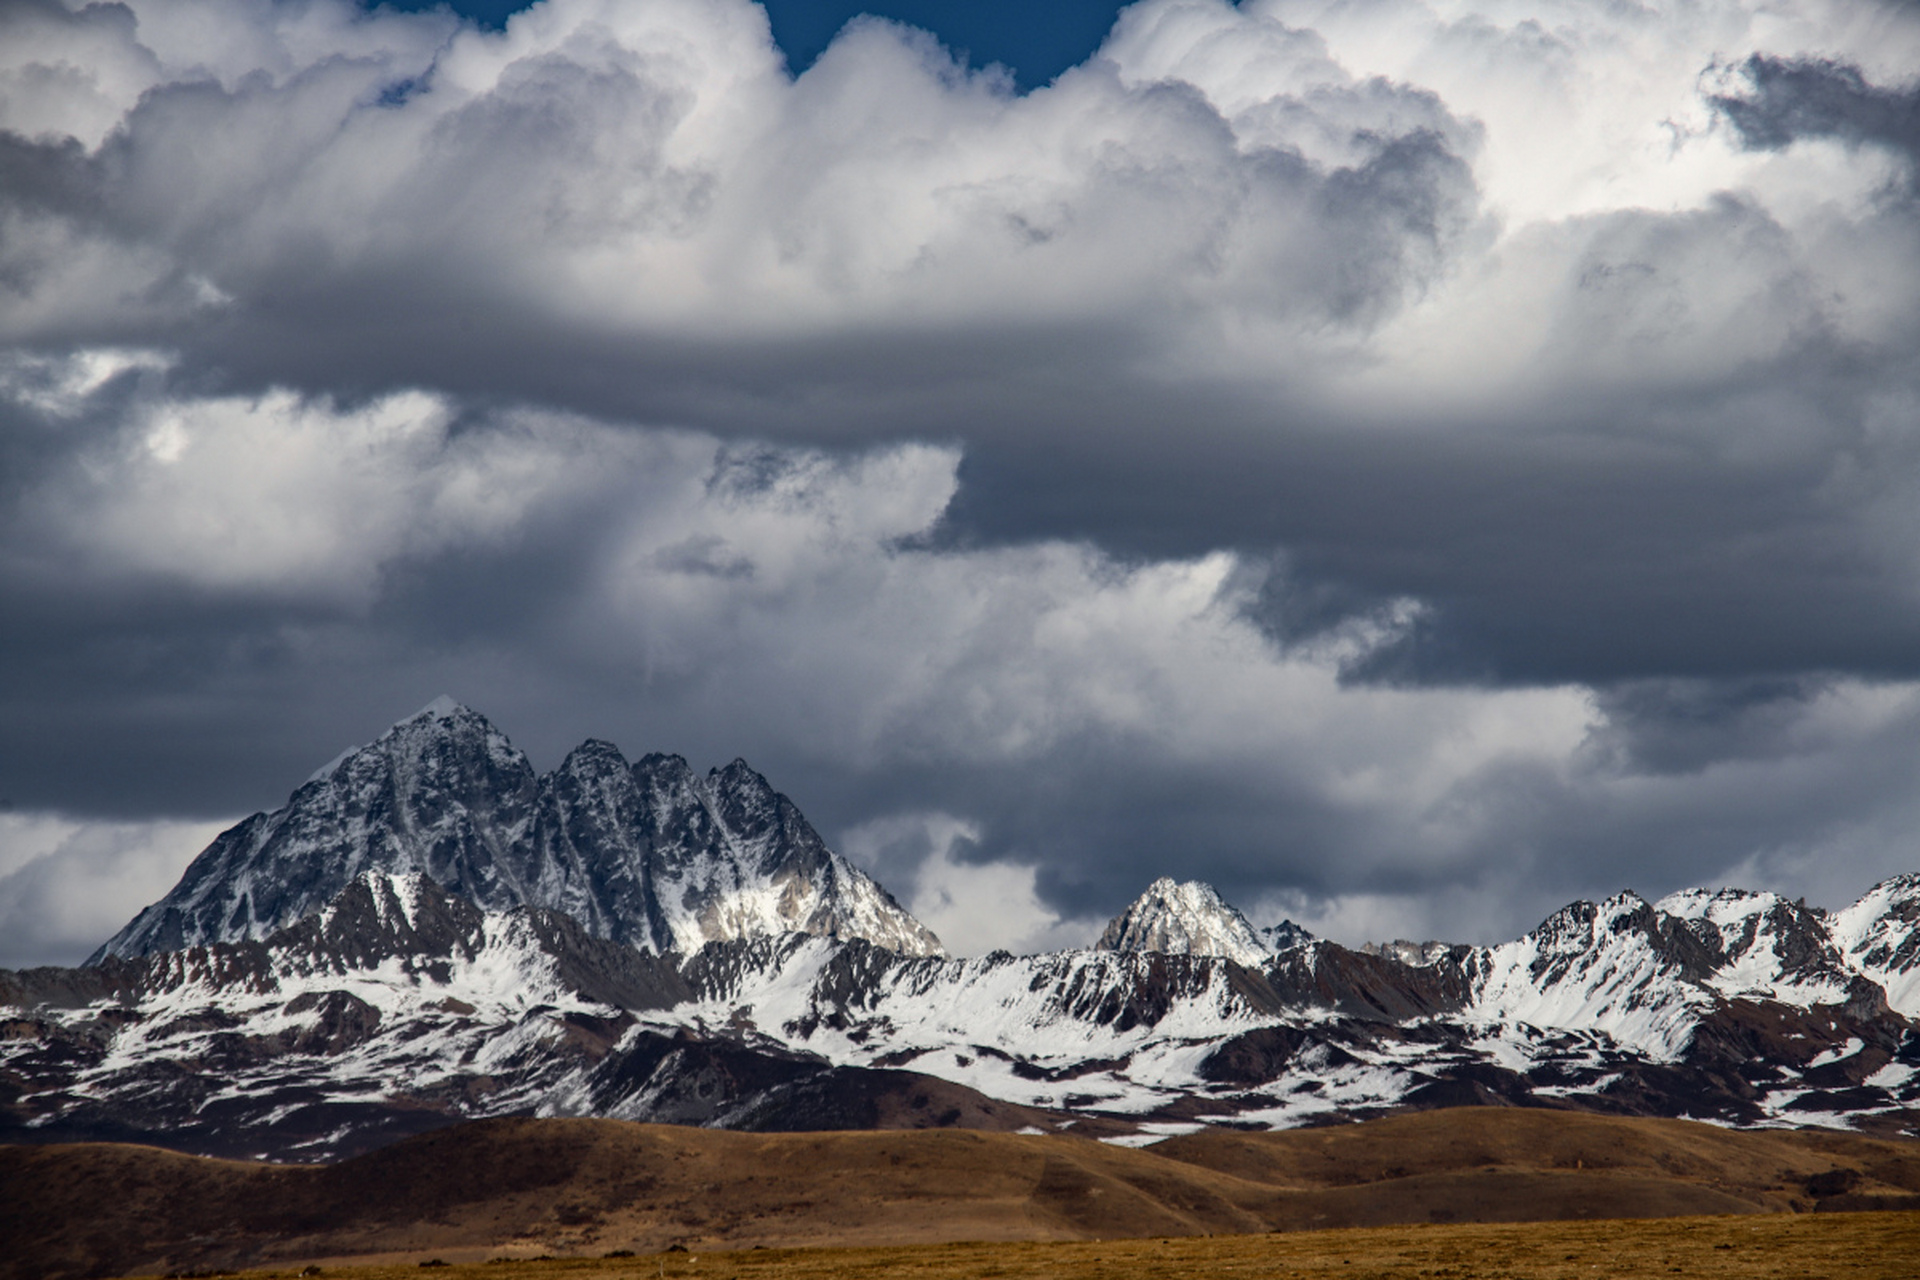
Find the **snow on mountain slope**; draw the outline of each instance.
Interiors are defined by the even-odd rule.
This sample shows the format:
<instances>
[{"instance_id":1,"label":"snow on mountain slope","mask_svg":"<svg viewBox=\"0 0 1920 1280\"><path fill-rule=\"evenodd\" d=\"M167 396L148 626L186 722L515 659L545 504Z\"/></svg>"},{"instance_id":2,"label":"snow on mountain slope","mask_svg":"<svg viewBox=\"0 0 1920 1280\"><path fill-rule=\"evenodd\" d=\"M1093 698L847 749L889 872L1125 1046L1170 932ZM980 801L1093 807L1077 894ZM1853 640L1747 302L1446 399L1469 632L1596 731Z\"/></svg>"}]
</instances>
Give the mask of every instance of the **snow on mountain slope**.
<instances>
[{"instance_id":1,"label":"snow on mountain slope","mask_svg":"<svg viewBox=\"0 0 1920 1280\"><path fill-rule=\"evenodd\" d=\"M703 998L668 1015L710 1033L726 1026L756 1039L844 1064L902 1066L1022 1105L1128 1118L1142 1139L1195 1128L1192 1110L1200 1096L1214 1097L1202 1108L1225 1117L1252 1106L1273 1122L1294 1123L1341 1108L1387 1108L1427 1078L1397 1045L1375 1053L1373 1028L1351 1028L1312 1000L1288 999L1261 975L1223 957L1123 951L1072 951L1033 956L994 955L966 960L910 959L868 947L794 938L708 948L685 971ZM1287 1075L1286 1098L1246 1092L1243 1067L1221 1067L1222 1048L1282 1025L1292 1028L1285 1052L1264 1045L1259 1083ZM1339 1050L1314 1043L1329 1036L1346 1042Z\"/></svg>"},{"instance_id":2,"label":"snow on mountain slope","mask_svg":"<svg viewBox=\"0 0 1920 1280\"><path fill-rule=\"evenodd\" d=\"M1671 895L1654 905L1660 913L1709 926L1701 936L1721 952L1715 968L1702 979L1705 985L1728 996L1760 997L1803 1006L1844 1003L1855 974L1829 936L1826 921L1816 912L1773 893L1728 889L1713 891L1698 888Z\"/></svg>"},{"instance_id":3,"label":"snow on mountain slope","mask_svg":"<svg viewBox=\"0 0 1920 1280\"><path fill-rule=\"evenodd\" d=\"M700 777L678 756L650 755L631 766L611 744L589 741L544 779L484 716L442 698L309 780L276 813L256 815L224 833L192 863L178 885L105 944L91 961L263 937L322 908L364 870L420 874L488 910L530 904L566 912L595 934L647 949L691 951L711 941L794 931L867 941L916 954L938 954L940 942L873 881L830 850L795 807L741 760Z\"/></svg>"},{"instance_id":4,"label":"snow on mountain slope","mask_svg":"<svg viewBox=\"0 0 1920 1280\"><path fill-rule=\"evenodd\" d=\"M843 1059L877 1051L892 1058L962 1044L1047 1069L1114 1057L1154 1038L1201 1041L1256 1024L1277 1011L1277 1001L1256 987L1237 983L1227 968L1209 958L1080 951L1019 957L1002 953L966 960L903 960L870 951L812 942L769 951L764 968L734 973L712 987L708 1016L744 1017L765 1033Z\"/></svg>"},{"instance_id":5,"label":"snow on mountain slope","mask_svg":"<svg viewBox=\"0 0 1920 1280\"><path fill-rule=\"evenodd\" d=\"M1110 922L1095 945L1098 950L1222 956L1245 965L1261 965L1272 952L1243 914L1224 900L1210 885L1197 881L1180 883L1163 876Z\"/></svg>"},{"instance_id":6,"label":"snow on mountain slope","mask_svg":"<svg viewBox=\"0 0 1920 1280\"><path fill-rule=\"evenodd\" d=\"M1622 1044L1659 1058L1674 1059L1686 1047L1698 1018L1712 1007L1712 996L1688 978L1708 955L1695 935L1629 891L1597 904L1581 902L1566 907L1519 940L1483 950L1468 961L1474 988L1468 1015L1489 1022L1600 1031Z\"/></svg>"},{"instance_id":7,"label":"snow on mountain slope","mask_svg":"<svg viewBox=\"0 0 1920 1280\"><path fill-rule=\"evenodd\" d=\"M1833 914L1829 926L1834 944L1857 970L1884 988L1890 1007L1909 1018L1920 1018L1920 873L1894 877L1873 887L1855 903Z\"/></svg>"},{"instance_id":8,"label":"snow on mountain slope","mask_svg":"<svg viewBox=\"0 0 1920 1280\"><path fill-rule=\"evenodd\" d=\"M548 1095L594 1064L580 1043L632 1022L625 1009L670 1006L690 994L670 962L589 936L567 917L526 908L491 913L419 876L363 872L325 909L266 940L198 947L71 972L96 987L38 992L29 1009L39 1040L9 1044L0 1065L22 1088L15 1106L30 1111L29 1129L94 1133L148 1132L189 1147L280 1158L338 1154L366 1145L371 1135L397 1136L443 1121L447 1111L483 1114L537 1110Z\"/></svg>"},{"instance_id":9,"label":"snow on mountain slope","mask_svg":"<svg viewBox=\"0 0 1920 1280\"><path fill-rule=\"evenodd\" d=\"M335 898L361 871L420 872L484 907L505 908L522 900L511 854L531 832L539 781L525 757L480 716L440 698L369 745L341 756L328 774L310 779L275 813L254 815L221 835L191 863L178 885L107 942L93 959L168 951L212 942L259 938L317 911Z\"/></svg>"},{"instance_id":10,"label":"snow on mountain slope","mask_svg":"<svg viewBox=\"0 0 1920 1280\"><path fill-rule=\"evenodd\" d=\"M1859 1008L1847 983L1824 992L1835 999L1798 1005L1787 1023L1731 1005L1712 980L1728 970L1717 933L1626 893L1601 904L1575 903L1515 943L1493 948L1422 948L1414 961L1313 942L1252 970L1218 956L1114 951L956 961L905 960L864 949L769 942L697 958L687 973L704 1000L674 1014L713 1028L726 1023L839 1062L898 1062L1026 1105L1091 1107L1156 1123L1202 1096L1246 1122L1279 1124L1400 1105L1415 1097L1482 1102L1493 1096L1576 1100L1624 1090L1610 1105L1738 1120L1810 1122L1820 1116L1801 1069L1829 1069L1824 1087L1858 1087L1870 1070L1902 1053L1920 1060L1920 1042L1905 1023ZM1900 1109L1893 1094L1866 1089L1838 1109ZM1733 970L1774 945L1740 928ZM1463 1093L1441 1082L1448 1077L1474 1081ZM1751 1081L1728 1092L1729 1072Z\"/></svg>"},{"instance_id":11,"label":"snow on mountain slope","mask_svg":"<svg viewBox=\"0 0 1920 1280\"><path fill-rule=\"evenodd\" d=\"M655 954L595 935L568 915L531 906L491 912L421 876L362 872L325 908L269 938L103 962L89 969L0 973L0 1078L12 1092L0 1128L21 1137L119 1137L231 1154L338 1155L459 1117L505 1114L588 1114L706 1124L847 1124L881 1082L903 1080L908 1099L928 1096L924 1076L1131 1142L1223 1121L1260 1127L1356 1118L1407 1108L1496 1102L1709 1118L1739 1124L1824 1124L1896 1132L1920 1126L1920 1029L1876 999L1798 1006L1751 992L1730 999L1712 984L1726 966L1719 925L1658 910L1632 895L1570 906L1516 943L1403 960L1314 941L1250 967L1220 956L1096 950L958 960L906 955L865 942L791 932L714 942L689 955ZM1738 904L1718 913L1739 938L1748 938Z\"/></svg>"},{"instance_id":12,"label":"snow on mountain slope","mask_svg":"<svg viewBox=\"0 0 1920 1280\"><path fill-rule=\"evenodd\" d=\"M828 848L796 807L741 759L698 779L679 757L649 756L633 769L654 802L652 880L673 950L690 951L709 942L793 932L840 939L858 938L904 954L933 955L943 951L938 939L891 898L877 883Z\"/></svg>"},{"instance_id":13,"label":"snow on mountain slope","mask_svg":"<svg viewBox=\"0 0 1920 1280\"><path fill-rule=\"evenodd\" d=\"M1762 1000L1802 1009L1878 1002L1875 976L1849 960L1824 914L1770 893L1696 889L1674 894L1653 905L1628 892L1598 904L1574 903L1516 942L1475 951L1467 964L1473 983L1472 1015L1493 1021L1596 1030L1659 1058L1673 1058L1686 1048L1697 1024L1732 999ZM1881 917L1870 907L1849 909L1863 938L1871 932L1879 943L1860 942L1861 948L1892 956L1899 926L1868 925Z\"/></svg>"},{"instance_id":14,"label":"snow on mountain slope","mask_svg":"<svg viewBox=\"0 0 1920 1280\"><path fill-rule=\"evenodd\" d=\"M587 741L543 778L484 717L442 699L313 776L277 813L256 815L217 838L173 889L78 969L0 973L0 1135L127 1138L232 1154L335 1155L465 1116L566 1113L741 1126L863 1124L878 1090L958 1098L1134 1142L1211 1123L1289 1125L1461 1104L1554 1105L1751 1124L1813 1124L1920 1133L1920 876L1896 877L1832 915L1763 892L1688 890L1651 904L1631 893L1565 907L1519 940L1491 947L1398 943L1352 951L1285 922L1262 934L1206 884L1158 879L1085 951L954 959L879 886L831 851L791 802L741 760L701 775L670 754L629 761L611 743Z\"/></svg>"}]
</instances>

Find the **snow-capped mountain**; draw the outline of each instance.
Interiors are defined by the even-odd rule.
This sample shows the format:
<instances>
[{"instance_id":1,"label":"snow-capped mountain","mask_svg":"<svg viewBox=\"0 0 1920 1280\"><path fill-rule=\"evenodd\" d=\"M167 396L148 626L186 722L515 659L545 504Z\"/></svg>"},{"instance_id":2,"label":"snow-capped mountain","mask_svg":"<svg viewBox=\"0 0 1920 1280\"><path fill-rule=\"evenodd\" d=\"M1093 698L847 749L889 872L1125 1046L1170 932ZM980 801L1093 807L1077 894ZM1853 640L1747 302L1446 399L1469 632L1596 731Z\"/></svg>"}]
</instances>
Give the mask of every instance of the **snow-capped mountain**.
<instances>
[{"instance_id":1,"label":"snow-capped mountain","mask_svg":"<svg viewBox=\"0 0 1920 1280\"><path fill-rule=\"evenodd\" d=\"M1160 952L1166 954L1221 956L1245 965L1261 965L1278 953L1316 941L1314 934L1288 919L1258 929L1210 885L1199 881L1177 882L1170 877L1160 877L1108 924L1094 945L1096 950Z\"/></svg>"},{"instance_id":2,"label":"snow-capped mountain","mask_svg":"<svg viewBox=\"0 0 1920 1280\"><path fill-rule=\"evenodd\" d=\"M1158 880L1086 950L954 959L877 885L830 852L794 806L740 761L701 777L670 755L627 762L612 745L589 741L543 778L483 717L439 702L319 772L277 813L258 815L216 839L175 888L79 969L0 973L0 1140L133 1139L192 1150L305 1158L343 1154L459 1118L507 1114L577 1114L757 1128L967 1124L1064 1129L1130 1142L1218 1123L1277 1127L1476 1102L1920 1134L1920 876L1896 877L1832 914L1763 892L1690 890L1652 904L1632 893L1566 906L1520 939L1490 947L1403 942L1353 951L1284 922L1263 933L1207 885Z\"/></svg>"},{"instance_id":3,"label":"snow-capped mountain","mask_svg":"<svg viewBox=\"0 0 1920 1280\"><path fill-rule=\"evenodd\" d=\"M1449 958L1456 948L1451 944L1435 941L1417 942L1405 939L1397 939L1389 942L1364 944L1362 950L1368 954L1386 956L1405 964L1418 966L1437 963Z\"/></svg>"},{"instance_id":4,"label":"snow-capped mountain","mask_svg":"<svg viewBox=\"0 0 1920 1280\"><path fill-rule=\"evenodd\" d=\"M1223 956L1245 965L1260 965L1277 949L1261 935L1240 911L1225 901L1210 885L1197 881L1181 883L1162 876L1110 923L1094 946L1097 950L1158 952L1174 954ZM1299 945L1312 937L1289 921L1273 928L1287 945Z\"/></svg>"},{"instance_id":5,"label":"snow-capped mountain","mask_svg":"<svg viewBox=\"0 0 1920 1280\"><path fill-rule=\"evenodd\" d=\"M831 1066L812 1056L635 1030L637 1014L680 1006L697 997L671 959L592 936L569 916L526 906L491 913L419 875L364 872L328 907L265 940L216 944L69 969L0 974L0 1003L34 1011L11 1024L2 1067L14 1089L12 1138L139 1138L211 1153L301 1158L344 1155L465 1116L615 1109L643 1091L650 1115L667 1121L725 1121L779 1084L813 1077ZM709 1078L717 1071L734 1085L717 1091Z\"/></svg>"},{"instance_id":6,"label":"snow-capped mountain","mask_svg":"<svg viewBox=\"0 0 1920 1280\"><path fill-rule=\"evenodd\" d=\"M1710 951L1711 972L1704 983L1725 995L1781 1000L1797 1004L1835 1004L1851 999L1862 972L1848 960L1834 940L1832 924L1826 914L1771 893L1726 889L1713 892L1697 889L1674 894L1655 904L1658 913L1698 923L1697 935Z\"/></svg>"},{"instance_id":7,"label":"snow-capped mountain","mask_svg":"<svg viewBox=\"0 0 1920 1280\"><path fill-rule=\"evenodd\" d=\"M1291 920L1284 919L1274 924L1258 928L1256 932L1268 954L1276 954L1294 947L1306 945L1316 940L1314 934Z\"/></svg>"},{"instance_id":8,"label":"snow-capped mountain","mask_svg":"<svg viewBox=\"0 0 1920 1280\"><path fill-rule=\"evenodd\" d=\"M566 912L593 934L650 950L688 952L714 941L793 931L867 941L914 954L939 954L940 941L868 877L829 849L795 806L741 760L699 777L679 756L649 755L630 765L612 744L589 740L544 778L486 718L443 697L315 774L276 812L256 814L218 837L189 867L177 886L103 945L92 961L264 937L323 908L363 872L418 873L491 911L529 904Z\"/></svg>"},{"instance_id":9,"label":"snow-capped mountain","mask_svg":"<svg viewBox=\"0 0 1920 1280\"><path fill-rule=\"evenodd\" d=\"M1853 968L1883 989L1891 1006L1910 1017L1920 1018L1920 874L1899 875L1876 886L1854 904L1829 918L1829 936Z\"/></svg>"},{"instance_id":10,"label":"snow-capped mountain","mask_svg":"<svg viewBox=\"0 0 1920 1280\"><path fill-rule=\"evenodd\" d=\"M1882 886L1834 917L1742 908L1734 895L1683 895L1674 913L1631 895L1569 906L1514 943L1423 952L1418 964L1316 940L1252 966L1218 955L1113 949L955 959L904 954L862 941L791 932L711 943L686 956L657 954L596 936L567 914L526 906L490 912L418 873L358 875L329 906L268 938L0 976L0 1137L21 1141L116 1137L213 1152L307 1158L343 1154L459 1118L504 1114L577 1114L759 1128L968 1123L1076 1131L1138 1142L1215 1123L1281 1127L1462 1103L1566 1107L1769 1125L1824 1125L1886 1133L1920 1131L1920 1027L1859 974L1842 988L1774 980L1770 995L1731 974L1752 972L1756 953L1792 954L1792 937L1766 937L1765 921L1840 923L1890 956L1904 953L1910 886Z\"/></svg>"}]
</instances>

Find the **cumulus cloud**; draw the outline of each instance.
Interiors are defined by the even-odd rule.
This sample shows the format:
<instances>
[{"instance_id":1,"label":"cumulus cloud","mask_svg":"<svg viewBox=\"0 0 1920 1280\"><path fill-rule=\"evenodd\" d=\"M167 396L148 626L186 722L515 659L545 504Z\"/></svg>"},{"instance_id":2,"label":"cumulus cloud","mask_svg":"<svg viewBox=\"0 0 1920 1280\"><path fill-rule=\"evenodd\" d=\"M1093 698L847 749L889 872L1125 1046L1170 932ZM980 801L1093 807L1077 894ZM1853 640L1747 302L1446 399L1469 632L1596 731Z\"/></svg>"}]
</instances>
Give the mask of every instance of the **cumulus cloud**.
<instances>
[{"instance_id":1,"label":"cumulus cloud","mask_svg":"<svg viewBox=\"0 0 1920 1280\"><path fill-rule=\"evenodd\" d=\"M922 335L960 323L1087 323L1129 308L1149 331L1188 315L1210 337L1218 311L1280 324L1297 336L1379 315L1433 270L1474 221L1474 187L1460 150L1474 136L1429 93L1354 78L1325 59L1279 58L1266 74L1304 73L1311 92L1223 114L1202 85L1178 78L1135 39L1024 98L997 76L965 72L927 35L875 20L854 24L802 78L788 80L760 9L744 3L631 5L555 0L518 16L499 34L380 17L355 23L344 37L320 18L345 6L231 11L214 0L178 8L247 33L200 48L180 37L181 13L130 23L85 10L64 22L37 8L14 23L47 51L11 72L17 85L69 63L75 43L118 43L120 59L146 72L109 75L124 113L103 136L96 107L9 121L21 183L11 197L14 335L24 340L66 325L131 336L191 323L230 361L258 359L291 371L327 359L365 359L380 330L462 311L487 341L519 344L525 324L647 343L722 344L902 325ZM481 370L446 367L435 376L473 382ZM494 368L493 377L524 384L530 370ZM611 389L631 403L645 388Z\"/></svg>"},{"instance_id":2,"label":"cumulus cloud","mask_svg":"<svg viewBox=\"0 0 1920 1280\"><path fill-rule=\"evenodd\" d=\"M579 484L586 460L569 454L564 429L542 439L510 429L454 436L446 404L424 393L399 393L349 410L279 390L259 397L159 401L76 458L71 471L24 503L23 522L61 542L100 571L163 576L203 590L279 592L306 601L365 602L383 565L401 555L420 556L448 544L484 545L555 488Z\"/></svg>"},{"instance_id":3,"label":"cumulus cloud","mask_svg":"<svg viewBox=\"0 0 1920 1280\"><path fill-rule=\"evenodd\" d=\"M896 813L862 823L842 833L842 849L858 863L882 876L899 891L910 911L939 935L950 954L972 957L1000 949L1025 954L1088 946L1097 938L1106 921L1096 917L1065 918L1038 895L1036 867L1006 862L969 860L963 855L979 847L979 826L944 813Z\"/></svg>"},{"instance_id":4,"label":"cumulus cloud","mask_svg":"<svg viewBox=\"0 0 1920 1280\"><path fill-rule=\"evenodd\" d=\"M0 814L0 967L79 963L125 921L170 888L191 859L227 824L165 820L133 823L75 821L48 815Z\"/></svg>"},{"instance_id":5,"label":"cumulus cloud","mask_svg":"<svg viewBox=\"0 0 1920 1280\"><path fill-rule=\"evenodd\" d=\"M1125 10L1095 56L1033 92L955 62L929 33L863 19L796 78L747 0L544 0L492 33L440 14L211 0L91 6L36 0L0 14L0 776L21 813L168 822L271 806L319 761L443 690L491 714L544 765L589 733L714 763L743 753L961 947L1056 945L1169 869L1208 877L1247 907L1341 932L1499 936L1577 894L1739 877L1833 898L1904 868L1920 633L1920 206L1914 202L1920 18L1907 4L1710 1L1669 12L1585 1L1146 0Z\"/></svg>"},{"instance_id":6,"label":"cumulus cloud","mask_svg":"<svg viewBox=\"0 0 1920 1280\"><path fill-rule=\"evenodd\" d=\"M541 502L567 509L560 545L578 575L529 629L512 625L532 591L519 583L486 586L505 621L461 615L458 632L489 641L480 656L405 653L424 620L404 624L379 653L400 685L452 673L495 697L466 694L523 739L516 717L544 715L547 761L590 729L640 750L678 748L708 762L744 751L960 950L1064 945L1169 866L1213 879L1263 915L1289 914L1323 930L1499 936L1576 892L1606 892L1624 878L1653 892L1768 859L1770 883L1805 881L1832 840L1851 840L1855 877L1897 869L1905 852L1884 826L1868 841L1848 815L1881 813L1910 780L1901 744L1920 721L1911 687L1827 680L1731 685L1711 681L1492 688L1379 684L1346 677L1422 623L1418 602L1400 601L1281 645L1259 624L1259 595L1271 582L1234 554L1130 563L1079 541L960 547L932 538L961 483L959 450L911 443L849 455L514 412L449 431L423 399L347 412L270 396L265 406L155 394L152 412L130 408L111 459L133 447L136 467L184 465L187 451L155 461L152 423L240 420L282 446L309 484L263 485L275 518L229 546L190 521L206 507L241 521L255 508L250 470L214 458L210 484L238 474L232 494L185 484L146 489L107 473L143 511L151 545L99 531L97 513L69 502L24 502L27 512L68 513L83 574L195 573L194 586L249 598L288 629L270 582L377 633L381 606L316 586L348 580L388 601L447 555L436 530L484 568L508 564L543 537ZM137 704L94 710L90 722L130 733L93 745L128 775L154 747ZM378 728L380 697L325 684L311 694L284 687L273 714L368 705L357 736ZM289 643L299 658L281 679L303 684L342 642L331 625L310 623ZM244 798L268 806L313 764L288 760ZM353 449L299 451L303 432L346 431ZM291 560L271 534L282 528L333 530L299 539ZM530 689L496 667L504 659L538 670ZM452 587L442 579L414 607L429 612ZM524 454L549 464L529 474L507 465ZM412 543L386 535L408 511ZM56 473L46 490L65 497L73 477ZM379 463L330 469L334 453ZM251 415L282 413L276 436ZM443 530L436 504L461 517Z\"/></svg>"}]
</instances>

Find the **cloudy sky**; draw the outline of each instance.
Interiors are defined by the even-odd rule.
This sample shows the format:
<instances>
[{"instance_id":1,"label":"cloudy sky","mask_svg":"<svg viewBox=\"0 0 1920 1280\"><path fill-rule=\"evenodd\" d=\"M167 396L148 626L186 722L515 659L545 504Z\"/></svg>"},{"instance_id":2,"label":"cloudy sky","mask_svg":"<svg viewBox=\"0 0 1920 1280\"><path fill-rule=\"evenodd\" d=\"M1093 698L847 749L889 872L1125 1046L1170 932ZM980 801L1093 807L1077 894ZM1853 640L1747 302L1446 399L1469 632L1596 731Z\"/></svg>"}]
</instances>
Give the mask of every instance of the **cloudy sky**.
<instances>
[{"instance_id":1,"label":"cloudy sky","mask_svg":"<svg viewBox=\"0 0 1920 1280\"><path fill-rule=\"evenodd\" d=\"M961 952L1080 943L1157 874L1206 878L1258 919L1288 915L1334 938L1503 939L1576 897L1738 883L1839 905L1920 856L1920 5L1866 0L1268 0L1063 4L1038 26L1012 0L890 9L741 0L561 0L406 13L339 0L0 0L0 964L73 962L157 895L223 824L278 804L313 768L444 692L487 714L545 769L589 735L711 766L743 755Z\"/></svg>"}]
</instances>

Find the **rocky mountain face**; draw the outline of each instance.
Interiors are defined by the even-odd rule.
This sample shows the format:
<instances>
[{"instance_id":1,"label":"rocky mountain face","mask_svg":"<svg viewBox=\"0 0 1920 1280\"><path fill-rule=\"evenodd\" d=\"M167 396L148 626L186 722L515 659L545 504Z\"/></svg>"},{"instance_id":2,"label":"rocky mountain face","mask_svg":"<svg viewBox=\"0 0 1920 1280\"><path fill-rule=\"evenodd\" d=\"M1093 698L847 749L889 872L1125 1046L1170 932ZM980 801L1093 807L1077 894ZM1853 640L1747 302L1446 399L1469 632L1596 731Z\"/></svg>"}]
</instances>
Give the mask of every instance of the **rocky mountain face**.
<instances>
[{"instance_id":1,"label":"rocky mountain face","mask_svg":"<svg viewBox=\"0 0 1920 1280\"><path fill-rule=\"evenodd\" d=\"M1162 876L1109 924L1095 945L1096 950L1139 951L1221 956L1245 964L1260 965L1277 949L1238 910L1226 902L1211 886L1194 880L1183 884ZM1288 921L1275 929L1292 931L1276 935L1293 946L1311 940L1311 936Z\"/></svg>"},{"instance_id":2,"label":"rocky mountain face","mask_svg":"<svg viewBox=\"0 0 1920 1280\"><path fill-rule=\"evenodd\" d=\"M264 937L327 906L363 871L423 875L460 897L496 912L525 904L565 912L593 935L649 950L691 952L709 942L791 931L867 941L912 954L937 954L940 941L868 877L829 849L793 804L741 760L701 777L680 756L650 755L631 765L612 744L589 740L544 778L485 717L443 698L314 775L276 813L255 815L219 836L189 867L179 884L102 946L90 962Z\"/></svg>"},{"instance_id":3,"label":"rocky mountain face","mask_svg":"<svg viewBox=\"0 0 1920 1280\"><path fill-rule=\"evenodd\" d=\"M1133 1143L1216 1124L1278 1128L1471 1102L1704 1118L1740 1125L1819 1125L1885 1133L1920 1133L1920 1011L1857 971L1860 964L1900 965L1920 876L1889 882L1830 918L1766 894L1687 894L1653 905L1631 895L1568 907L1519 940L1491 948L1455 947L1417 963L1317 940L1247 964L1222 956L1114 949L956 959L905 954L864 941L790 932L713 942L688 955L658 954L596 936L570 915L528 905L490 912L422 875L363 872L327 907L266 938L105 960L91 968L0 973L0 1141L123 1138L218 1154L330 1159L461 1118L511 1114L584 1115L762 1129L958 1124L1077 1132Z\"/></svg>"},{"instance_id":4,"label":"rocky mountain face","mask_svg":"<svg viewBox=\"0 0 1920 1280\"><path fill-rule=\"evenodd\" d=\"M628 763L608 744L587 743L544 779L472 711L437 704L316 776L279 812L250 819L214 842L175 889L80 968L0 973L0 1142L122 1138L217 1154L329 1159L466 1117L581 1114L768 1130L934 1124L1071 1131L1132 1143L1218 1124L1278 1128L1470 1102L1920 1134L1920 875L1894 878L1833 914L1765 893L1688 891L1652 904L1632 894L1567 906L1521 938L1492 947L1399 943L1353 951L1286 924L1262 933L1206 885L1160 880L1110 924L1096 949L952 959L884 891L828 851L795 808L742 763L699 777L673 756Z\"/></svg>"}]
</instances>

